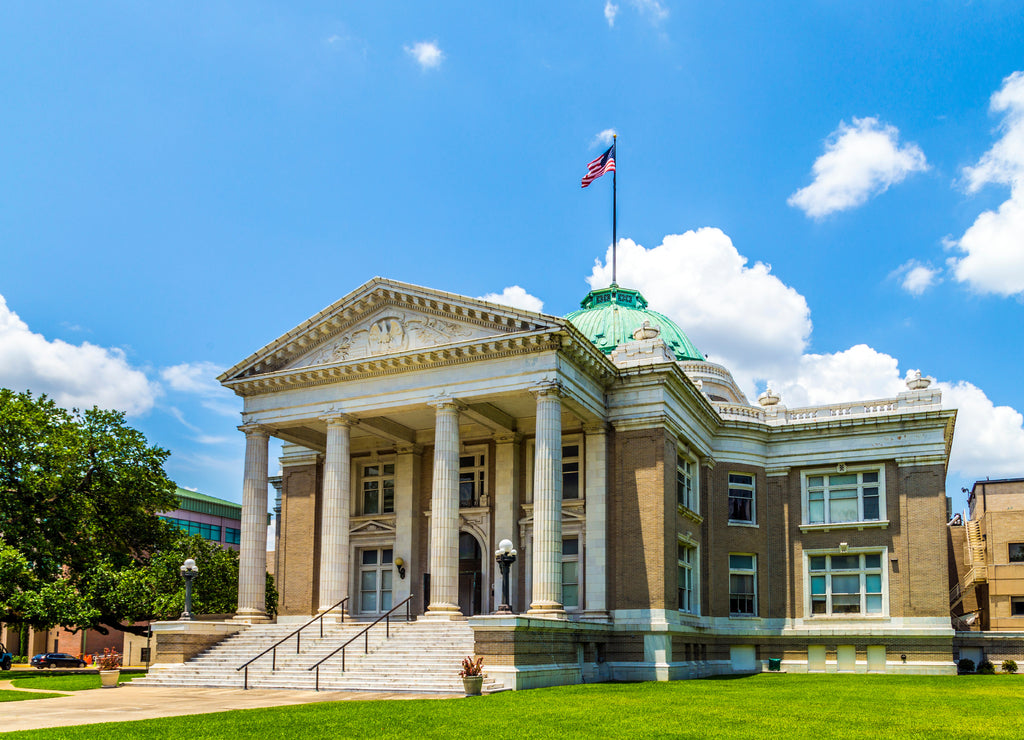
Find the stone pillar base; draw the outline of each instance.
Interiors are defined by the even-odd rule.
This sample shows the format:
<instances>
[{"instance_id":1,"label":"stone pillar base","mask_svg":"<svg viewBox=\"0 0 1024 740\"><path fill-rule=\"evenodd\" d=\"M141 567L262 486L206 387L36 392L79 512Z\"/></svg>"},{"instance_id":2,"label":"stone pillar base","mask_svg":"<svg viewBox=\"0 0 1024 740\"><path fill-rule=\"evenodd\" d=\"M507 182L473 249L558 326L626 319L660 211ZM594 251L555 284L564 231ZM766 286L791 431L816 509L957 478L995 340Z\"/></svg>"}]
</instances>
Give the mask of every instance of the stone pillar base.
<instances>
[{"instance_id":1,"label":"stone pillar base","mask_svg":"<svg viewBox=\"0 0 1024 740\"><path fill-rule=\"evenodd\" d=\"M526 615L533 618L552 619L556 619L563 620L567 619L567 615L564 609L559 605L545 605L540 604L536 605L531 605L531 608L527 611Z\"/></svg>"},{"instance_id":2,"label":"stone pillar base","mask_svg":"<svg viewBox=\"0 0 1024 740\"><path fill-rule=\"evenodd\" d=\"M183 621L153 622L151 626L154 643L153 664L179 664L187 661L226 638L247 628L245 623L232 620L221 622Z\"/></svg>"},{"instance_id":3,"label":"stone pillar base","mask_svg":"<svg viewBox=\"0 0 1024 740\"><path fill-rule=\"evenodd\" d=\"M270 623L273 621L265 612L249 611L240 611L233 617L233 621L248 624L261 624Z\"/></svg>"},{"instance_id":4,"label":"stone pillar base","mask_svg":"<svg viewBox=\"0 0 1024 740\"><path fill-rule=\"evenodd\" d=\"M608 611L602 610L585 610L582 615L582 619L586 621L597 622L611 622L611 617Z\"/></svg>"},{"instance_id":5,"label":"stone pillar base","mask_svg":"<svg viewBox=\"0 0 1024 740\"><path fill-rule=\"evenodd\" d=\"M440 621L463 621L467 619L458 609L450 611L429 610L424 614L417 618L417 621L422 620L431 621L429 620Z\"/></svg>"}]
</instances>

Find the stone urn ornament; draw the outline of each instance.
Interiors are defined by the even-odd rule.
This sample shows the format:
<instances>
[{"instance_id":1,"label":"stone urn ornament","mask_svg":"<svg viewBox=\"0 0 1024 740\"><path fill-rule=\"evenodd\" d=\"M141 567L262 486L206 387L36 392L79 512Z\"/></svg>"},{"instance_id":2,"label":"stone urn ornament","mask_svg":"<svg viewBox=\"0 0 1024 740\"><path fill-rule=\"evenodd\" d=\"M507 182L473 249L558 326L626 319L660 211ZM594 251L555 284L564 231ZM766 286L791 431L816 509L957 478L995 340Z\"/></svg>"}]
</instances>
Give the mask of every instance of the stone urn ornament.
<instances>
[{"instance_id":1,"label":"stone urn ornament","mask_svg":"<svg viewBox=\"0 0 1024 740\"><path fill-rule=\"evenodd\" d=\"M482 692L482 685L484 676L482 672L483 658L479 657L468 656L462 660L462 668L458 675L462 677L466 696L480 696Z\"/></svg>"}]
</instances>

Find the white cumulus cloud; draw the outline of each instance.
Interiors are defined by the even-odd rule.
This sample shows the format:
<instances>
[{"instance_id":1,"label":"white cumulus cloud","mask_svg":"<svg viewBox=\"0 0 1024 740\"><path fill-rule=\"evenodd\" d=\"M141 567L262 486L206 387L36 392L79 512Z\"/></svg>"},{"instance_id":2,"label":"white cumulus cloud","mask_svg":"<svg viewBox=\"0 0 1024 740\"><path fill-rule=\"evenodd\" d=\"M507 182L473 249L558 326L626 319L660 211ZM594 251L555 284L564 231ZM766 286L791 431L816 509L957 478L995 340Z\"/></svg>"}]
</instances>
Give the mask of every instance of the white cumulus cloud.
<instances>
[{"instance_id":1,"label":"white cumulus cloud","mask_svg":"<svg viewBox=\"0 0 1024 740\"><path fill-rule=\"evenodd\" d=\"M436 41L421 41L415 43L411 46L405 46L404 49L407 54L414 58L418 65L424 70L439 68L445 57L443 52L438 45Z\"/></svg>"},{"instance_id":2,"label":"white cumulus cloud","mask_svg":"<svg viewBox=\"0 0 1024 740\"><path fill-rule=\"evenodd\" d=\"M160 391L159 385L151 382L143 371L130 365L122 349L101 347L91 343L71 344L59 339L51 340L31 331L26 323L8 306L4 298L0 295L0 386L17 391L30 390L38 394L45 393L61 406L82 408L95 406L123 411L131 417L143 414L152 408Z\"/></svg>"},{"instance_id":3,"label":"white cumulus cloud","mask_svg":"<svg viewBox=\"0 0 1024 740\"><path fill-rule=\"evenodd\" d=\"M826 151L815 162L812 168L814 180L810 185L795 192L787 201L789 205L799 208L809 217L821 218L830 214L862 205L871 197L885 191L892 185L903 181L909 174L927 169L926 157L915 143L900 145L898 129L873 117L859 119L854 117L852 126L842 121L826 140Z\"/></svg>"},{"instance_id":4,"label":"white cumulus cloud","mask_svg":"<svg viewBox=\"0 0 1024 740\"><path fill-rule=\"evenodd\" d=\"M1009 185L1010 197L995 210L981 213L960 239L951 244L964 254L950 259L949 266L957 280L982 293L992 293L1005 296L1024 295L1024 184L1024 72L1015 72L1004 80L1001 88L991 97L991 112L1003 115L999 130L1002 135L974 166L965 168L964 175L968 191L976 192L987 184Z\"/></svg>"},{"instance_id":5,"label":"white cumulus cloud","mask_svg":"<svg viewBox=\"0 0 1024 740\"><path fill-rule=\"evenodd\" d=\"M640 289L652 308L675 319L698 348L714 361L728 366L746 389L752 391L755 378L763 378L772 371L795 367L811 333L809 310L805 298L773 275L770 266L760 262L748 266L748 259L740 254L728 236L718 228L703 228L695 231L665 236L661 245L648 250L629 239L620 239L618 247L618 281L621 286ZM588 281L594 289L611 283L611 254L610 247L604 264L597 262Z\"/></svg>"},{"instance_id":6,"label":"white cumulus cloud","mask_svg":"<svg viewBox=\"0 0 1024 740\"><path fill-rule=\"evenodd\" d=\"M901 287L907 292L915 296L920 296L928 289L940 281L940 270L912 259L903 264L892 273L891 277L895 277L901 279Z\"/></svg>"},{"instance_id":7,"label":"white cumulus cloud","mask_svg":"<svg viewBox=\"0 0 1024 740\"><path fill-rule=\"evenodd\" d=\"M647 17L650 22L654 24L658 24L668 18L669 11L665 4L659 0L631 0L631 5L643 16Z\"/></svg>"},{"instance_id":8,"label":"white cumulus cloud","mask_svg":"<svg viewBox=\"0 0 1024 740\"><path fill-rule=\"evenodd\" d=\"M478 296L479 299L493 303L510 306L538 313L543 312L543 301L540 299L530 294L524 289L517 285L507 287L500 293L490 293L483 296Z\"/></svg>"},{"instance_id":9,"label":"white cumulus cloud","mask_svg":"<svg viewBox=\"0 0 1024 740\"><path fill-rule=\"evenodd\" d=\"M615 19L619 10L619 6L611 2L611 0L607 0L604 7L604 15L609 27L614 27Z\"/></svg>"},{"instance_id":10,"label":"white cumulus cloud","mask_svg":"<svg viewBox=\"0 0 1024 740\"><path fill-rule=\"evenodd\" d=\"M604 146L606 147L611 145L617 132L615 128L607 128L596 134L591 143L591 147Z\"/></svg>"},{"instance_id":11,"label":"white cumulus cloud","mask_svg":"<svg viewBox=\"0 0 1024 740\"><path fill-rule=\"evenodd\" d=\"M235 417L241 410L241 403L232 393L217 382L216 377L226 369L212 362L200 361L202 362L183 363L165 368L161 372L161 378L172 391L198 396L201 406L224 416ZM182 423L194 431L198 431L181 416L179 412L176 416Z\"/></svg>"},{"instance_id":12,"label":"white cumulus cloud","mask_svg":"<svg viewBox=\"0 0 1024 740\"><path fill-rule=\"evenodd\" d=\"M833 353L805 353L812 327L806 299L771 273L769 267L759 262L750 267L726 234L713 227L666 237L661 245L649 250L629 240L619 241L618 284L640 290L650 302L650 308L672 317L711 360L727 366L751 400L764 381L781 395L783 403L790 407L890 398L906 389L905 378L912 370L901 373L898 358L861 343ZM982 390L968 382L952 380L936 383L943 393L943 407L959 409L949 474L969 481L991 475L1019 475L1024 457L1024 416L1012 407L995 405ZM611 282L610 265L597 263L587 280L592 287L604 287Z\"/></svg>"}]
</instances>

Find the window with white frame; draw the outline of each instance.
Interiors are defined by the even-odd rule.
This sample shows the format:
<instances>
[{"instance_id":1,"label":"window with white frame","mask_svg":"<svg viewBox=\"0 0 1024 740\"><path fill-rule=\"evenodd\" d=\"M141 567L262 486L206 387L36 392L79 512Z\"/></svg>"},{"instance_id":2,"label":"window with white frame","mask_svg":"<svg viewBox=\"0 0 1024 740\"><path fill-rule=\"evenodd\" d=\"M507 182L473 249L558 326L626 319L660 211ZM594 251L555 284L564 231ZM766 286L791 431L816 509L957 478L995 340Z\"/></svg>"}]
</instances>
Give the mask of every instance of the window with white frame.
<instances>
[{"instance_id":1,"label":"window with white frame","mask_svg":"<svg viewBox=\"0 0 1024 740\"><path fill-rule=\"evenodd\" d=\"M842 615L884 615L883 584L883 552L868 553L850 553L812 554L807 556L811 615L835 616Z\"/></svg>"},{"instance_id":2,"label":"window with white frame","mask_svg":"<svg viewBox=\"0 0 1024 740\"><path fill-rule=\"evenodd\" d=\"M576 609L580 607L579 592L579 539L575 537L562 539L562 604L565 609Z\"/></svg>"},{"instance_id":3,"label":"window with white frame","mask_svg":"<svg viewBox=\"0 0 1024 740\"><path fill-rule=\"evenodd\" d=\"M459 490L460 507L464 508L480 506L481 497L485 492L486 468L486 454L482 451L476 451L469 454L460 455Z\"/></svg>"},{"instance_id":4,"label":"window with white frame","mask_svg":"<svg viewBox=\"0 0 1024 740\"><path fill-rule=\"evenodd\" d=\"M580 499L580 447L578 443L562 445L562 500Z\"/></svg>"},{"instance_id":5,"label":"window with white frame","mask_svg":"<svg viewBox=\"0 0 1024 740\"><path fill-rule=\"evenodd\" d=\"M885 508L884 489L882 471L878 468L838 473L820 473L812 472L804 474L805 488L805 524L833 524L878 521Z\"/></svg>"},{"instance_id":6,"label":"window with white frame","mask_svg":"<svg viewBox=\"0 0 1024 740\"><path fill-rule=\"evenodd\" d=\"M697 548L681 541L677 544L678 572L678 610L693 614L698 614L698 602L696 590Z\"/></svg>"},{"instance_id":7,"label":"window with white frame","mask_svg":"<svg viewBox=\"0 0 1024 740\"><path fill-rule=\"evenodd\" d=\"M728 506L728 518L730 523L755 524L755 481L752 475L740 473L729 473Z\"/></svg>"},{"instance_id":8,"label":"window with white frame","mask_svg":"<svg viewBox=\"0 0 1024 740\"><path fill-rule=\"evenodd\" d=\"M362 514L385 514L394 512L394 503L395 467L393 463L377 463L361 465Z\"/></svg>"},{"instance_id":9,"label":"window with white frame","mask_svg":"<svg viewBox=\"0 0 1024 740\"><path fill-rule=\"evenodd\" d=\"M756 616L757 612L756 583L756 556L752 554L729 554L729 583L730 615L739 616Z\"/></svg>"},{"instance_id":10,"label":"window with white frame","mask_svg":"<svg viewBox=\"0 0 1024 740\"><path fill-rule=\"evenodd\" d=\"M698 492L696 474L696 464L681 453L677 453L676 482L677 504L696 512L698 511L697 496Z\"/></svg>"},{"instance_id":11,"label":"window with white frame","mask_svg":"<svg viewBox=\"0 0 1024 740\"><path fill-rule=\"evenodd\" d=\"M364 614L383 613L392 608L393 558L393 550L389 548L374 549L363 549L360 554L360 578L359 611Z\"/></svg>"}]
</instances>

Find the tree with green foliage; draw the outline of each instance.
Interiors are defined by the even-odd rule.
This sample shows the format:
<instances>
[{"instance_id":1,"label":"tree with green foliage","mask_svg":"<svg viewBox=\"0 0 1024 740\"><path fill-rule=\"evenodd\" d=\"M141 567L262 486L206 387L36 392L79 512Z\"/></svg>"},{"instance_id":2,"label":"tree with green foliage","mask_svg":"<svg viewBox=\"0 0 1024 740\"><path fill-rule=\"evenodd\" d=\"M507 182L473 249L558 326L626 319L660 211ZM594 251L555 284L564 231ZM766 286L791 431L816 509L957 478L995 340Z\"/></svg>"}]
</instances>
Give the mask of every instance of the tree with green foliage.
<instances>
[{"instance_id":1,"label":"tree with green foliage","mask_svg":"<svg viewBox=\"0 0 1024 740\"><path fill-rule=\"evenodd\" d=\"M174 485L162 469L170 452L148 444L143 434L127 425L123 413L94 408L83 411L63 409L46 397L0 389L0 621L43 629L58 625L105 630L111 627L143 635L146 628L131 624L144 619L176 617L180 613L184 589L178 568L187 556L198 562L202 580L196 582L196 609L200 612L231 612L236 608L237 552L225 551L199 537L190 537L160 519L156 514L178 508Z\"/></svg>"}]
</instances>

